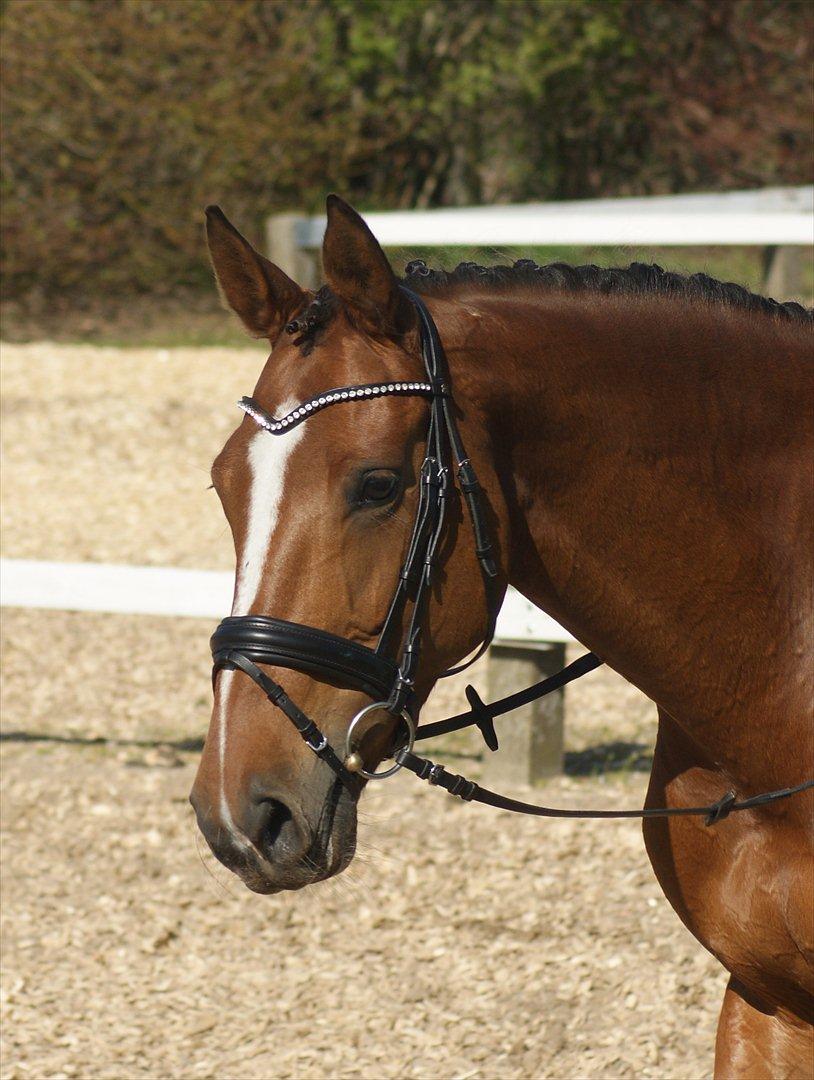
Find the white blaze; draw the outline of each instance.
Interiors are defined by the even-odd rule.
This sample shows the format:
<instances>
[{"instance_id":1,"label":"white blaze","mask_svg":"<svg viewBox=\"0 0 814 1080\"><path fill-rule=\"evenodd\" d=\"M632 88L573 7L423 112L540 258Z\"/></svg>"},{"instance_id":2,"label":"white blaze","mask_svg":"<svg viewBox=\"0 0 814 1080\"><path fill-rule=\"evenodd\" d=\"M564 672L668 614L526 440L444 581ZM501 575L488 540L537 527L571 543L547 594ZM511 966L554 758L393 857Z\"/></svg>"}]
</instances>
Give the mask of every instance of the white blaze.
<instances>
[{"instance_id":1,"label":"white blaze","mask_svg":"<svg viewBox=\"0 0 814 1080\"><path fill-rule=\"evenodd\" d=\"M223 826L228 830L237 846L244 849L252 846L248 840L238 828L232 816L225 790L226 719L229 693L236 670L222 670L218 677L216 711L216 721L218 732L218 748L220 783L220 795L219 802L220 820Z\"/></svg>"},{"instance_id":2,"label":"white blaze","mask_svg":"<svg viewBox=\"0 0 814 1080\"><path fill-rule=\"evenodd\" d=\"M251 474L246 533L237 564L235 596L232 609L232 616L247 614L257 596L283 499L285 475L290 455L305 433L302 424L283 434L274 436L261 428L251 439L248 450L248 462ZM236 826L229 807L225 787L225 769L230 691L236 671L223 670L219 675L217 689L216 720L220 774L220 818L239 846L252 846ZM286 401L280 407L278 415L284 415L296 407L296 402Z\"/></svg>"},{"instance_id":3,"label":"white blaze","mask_svg":"<svg viewBox=\"0 0 814 1080\"><path fill-rule=\"evenodd\" d=\"M289 457L304 434L304 423L283 434L274 436L261 428L251 439L248 451L251 480L246 534L237 569L236 588L232 616L247 614L257 595L283 497L285 474ZM297 405L289 400L282 404L278 415L285 415Z\"/></svg>"}]
</instances>

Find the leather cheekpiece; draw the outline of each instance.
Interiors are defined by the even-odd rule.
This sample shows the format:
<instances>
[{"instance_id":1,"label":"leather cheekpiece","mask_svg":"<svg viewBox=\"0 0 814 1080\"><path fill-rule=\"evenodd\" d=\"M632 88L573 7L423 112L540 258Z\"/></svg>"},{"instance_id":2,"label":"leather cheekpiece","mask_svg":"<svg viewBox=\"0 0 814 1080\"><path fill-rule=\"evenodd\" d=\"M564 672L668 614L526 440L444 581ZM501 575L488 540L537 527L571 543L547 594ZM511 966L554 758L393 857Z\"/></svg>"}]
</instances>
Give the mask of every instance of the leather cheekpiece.
<instances>
[{"instance_id":1,"label":"leather cheekpiece","mask_svg":"<svg viewBox=\"0 0 814 1080\"><path fill-rule=\"evenodd\" d=\"M386 700L395 682L398 670L394 662L365 646L319 629L266 616L252 615L224 618L209 641L216 666L228 662L228 652L239 651L254 662L297 670L347 689L362 691L374 700Z\"/></svg>"}]
</instances>

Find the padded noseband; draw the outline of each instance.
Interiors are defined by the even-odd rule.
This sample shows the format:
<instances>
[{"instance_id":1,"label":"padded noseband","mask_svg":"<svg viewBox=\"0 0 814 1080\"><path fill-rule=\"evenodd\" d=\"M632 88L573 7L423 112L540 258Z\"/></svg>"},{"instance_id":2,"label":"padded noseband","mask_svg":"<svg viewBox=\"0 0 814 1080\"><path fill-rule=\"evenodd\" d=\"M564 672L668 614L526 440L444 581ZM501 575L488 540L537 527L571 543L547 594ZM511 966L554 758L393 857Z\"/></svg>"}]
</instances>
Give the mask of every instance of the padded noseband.
<instances>
[{"instance_id":1,"label":"padded noseband","mask_svg":"<svg viewBox=\"0 0 814 1080\"><path fill-rule=\"evenodd\" d=\"M326 680L342 688L362 691L374 700L387 699L399 671L395 662L363 645L316 628L262 615L226 617L215 630L210 642L216 670L229 662L228 654L238 651L256 663L292 669Z\"/></svg>"}]
</instances>

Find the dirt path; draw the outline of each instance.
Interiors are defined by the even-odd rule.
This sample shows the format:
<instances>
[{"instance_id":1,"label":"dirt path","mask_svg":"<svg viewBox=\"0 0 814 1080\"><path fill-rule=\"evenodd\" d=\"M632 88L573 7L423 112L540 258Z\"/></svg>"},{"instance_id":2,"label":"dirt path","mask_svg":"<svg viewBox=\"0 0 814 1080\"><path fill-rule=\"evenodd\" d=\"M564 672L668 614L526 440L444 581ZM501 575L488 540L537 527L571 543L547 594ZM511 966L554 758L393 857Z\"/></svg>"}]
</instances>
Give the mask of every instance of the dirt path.
<instances>
[{"instance_id":1,"label":"dirt path","mask_svg":"<svg viewBox=\"0 0 814 1080\"><path fill-rule=\"evenodd\" d=\"M346 876L302 894L271 899L249 894L205 853L186 801L198 754L182 747L202 734L207 712L205 626L190 622L180 634L170 621L52 613L9 613L3 621L6 680L3 755L3 1076L108 1078L437 1077L691 1077L708 1075L723 974L681 926L657 890L636 823L536 822L461 804L404 778L369 793L363 802L359 857ZM537 793L555 804L621 806L641 800L646 776L631 773L602 779L563 778ZM34 661L47 641L47 672ZM177 663L156 661L174 647ZM158 737L182 743L144 746ZM111 742L82 742L101 733Z\"/></svg>"},{"instance_id":2,"label":"dirt path","mask_svg":"<svg viewBox=\"0 0 814 1080\"><path fill-rule=\"evenodd\" d=\"M5 610L3 617L2 868L2 1077L13 1078L283 1078L699 1077L708 1075L724 975L682 927L657 890L636 823L538 822L466 806L400 778L364 797L358 859L344 877L301 894L268 899L249 894L202 849L186 799L209 714L207 622ZM230 567L231 547L206 479L209 461L237 418L230 402L252 387L263 352L96 350L39 345L4 350L4 553L11 556ZM568 694L570 764L611 757L609 742L627 742L644 768L655 730L650 704L612 672L598 672ZM591 777L565 776L535 793L554 804L620 806L641 801L647 774L634 768Z\"/></svg>"}]
</instances>

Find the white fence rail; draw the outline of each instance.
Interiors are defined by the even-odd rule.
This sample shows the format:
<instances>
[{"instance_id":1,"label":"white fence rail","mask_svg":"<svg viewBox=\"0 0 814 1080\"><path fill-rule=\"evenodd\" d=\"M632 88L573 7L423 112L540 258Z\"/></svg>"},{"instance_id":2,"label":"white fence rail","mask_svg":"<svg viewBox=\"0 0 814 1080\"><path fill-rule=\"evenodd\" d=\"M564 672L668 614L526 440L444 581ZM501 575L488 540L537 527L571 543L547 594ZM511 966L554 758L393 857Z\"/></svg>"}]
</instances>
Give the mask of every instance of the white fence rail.
<instances>
[{"instance_id":1,"label":"white fence rail","mask_svg":"<svg viewBox=\"0 0 814 1080\"><path fill-rule=\"evenodd\" d=\"M0 559L0 602L3 606L58 610L169 616L219 618L229 613L232 602L233 574L163 567Z\"/></svg>"},{"instance_id":2,"label":"white fence rail","mask_svg":"<svg viewBox=\"0 0 814 1080\"><path fill-rule=\"evenodd\" d=\"M0 602L3 606L60 610L189 617L221 618L231 610L234 577L232 573L163 567L0 559ZM516 644L528 647L537 643L568 642L574 640L563 628L514 590L510 588L499 617L496 638L499 644Z\"/></svg>"},{"instance_id":3,"label":"white fence rail","mask_svg":"<svg viewBox=\"0 0 814 1080\"><path fill-rule=\"evenodd\" d=\"M462 245L466 246L673 245L804 245L814 243L814 186L737 192L591 200L551 203L376 213L365 214L365 219L382 246L403 247ZM325 217L302 218L296 229L297 244L303 249L320 247L325 227Z\"/></svg>"},{"instance_id":4,"label":"white fence rail","mask_svg":"<svg viewBox=\"0 0 814 1080\"><path fill-rule=\"evenodd\" d=\"M771 272L775 253L814 244L814 186L736 192L574 201L568 202L369 213L364 217L382 246L416 249L426 246L477 246L500 247L563 246L630 246L753 245L767 248L766 268ZM268 219L267 240L269 258L302 283L313 286L318 278L318 251L325 229L325 216L309 217L285 213ZM799 289L799 270L792 255L788 266L774 269L774 279L770 276L766 287L782 299Z\"/></svg>"}]
</instances>

